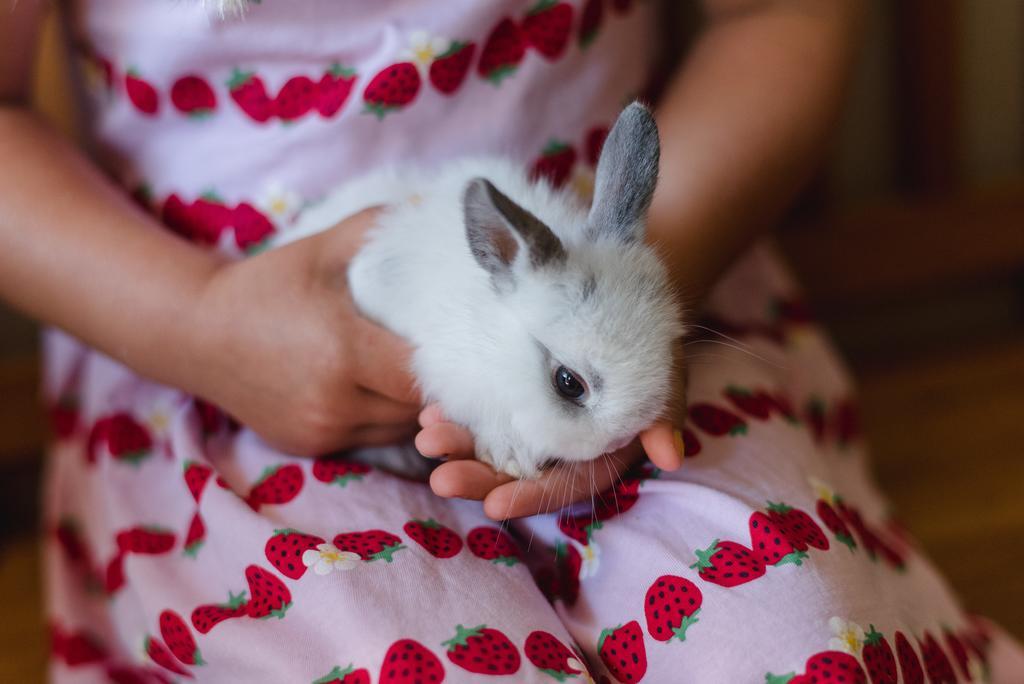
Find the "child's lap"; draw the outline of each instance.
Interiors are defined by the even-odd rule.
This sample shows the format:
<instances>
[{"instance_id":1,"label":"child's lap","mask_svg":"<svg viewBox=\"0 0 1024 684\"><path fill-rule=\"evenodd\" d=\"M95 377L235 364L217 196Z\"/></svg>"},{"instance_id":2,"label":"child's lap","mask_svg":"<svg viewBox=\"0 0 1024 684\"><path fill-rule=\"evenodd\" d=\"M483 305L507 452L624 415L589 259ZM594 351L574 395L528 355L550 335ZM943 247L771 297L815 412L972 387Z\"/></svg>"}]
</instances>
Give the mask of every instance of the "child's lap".
<instances>
[{"instance_id":1,"label":"child's lap","mask_svg":"<svg viewBox=\"0 0 1024 684\"><path fill-rule=\"evenodd\" d=\"M134 661L148 635L161 636L161 614L180 615L208 664L186 668L202 681L312 681L339 666L364 667L379 681L397 649L429 674L441 667L448 682L479 679L455 662L469 648L468 659L490 645L498 673L519 665L511 681L551 681L542 669L568 668L553 641L576 647L595 670L628 681L646 666L645 681L764 681L766 674L800 673L815 655L844 645L858 654L870 625L894 645L897 631L908 637L917 656L930 633L956 661L954 642L973 641L977 635L926 560L890 525L885 504L866 477L863 451L845 409L848 391L841 367L813 328L797 321L731 332L743 335L743 345L702 343L689 347L691 420L687 426L690 457L680 472L664 475L639 467L624 480L614 498L501 527L483 517L478 503L437 499L425 485L378 471L356 472L342 462L287 458L177 393L140 382L102 358L87 362L82 385L107 384L82 401L117 417L107 432L95 428L104 415L87 415L93 446L90 459L85 435L58 448L50 479L49 523L63 530L50 546L51 618L66 635L88 629L102 642L106 664ZM778 298L776 287L744 298L751 275L740 270L717 299L723 315L754 321ZM103 664L62 666L54 670L69 681L88 681ZM459 626L492 630L451 641ZM230 616L207 630L210 615L219 611ZM88 583L106 584L107 592L87 592ZM235 609L199 608L227 603L236 596ZM119 533L138 527L135 541ZM802 419L793 422L787 400Z\"/></svg>"}]
</instances>

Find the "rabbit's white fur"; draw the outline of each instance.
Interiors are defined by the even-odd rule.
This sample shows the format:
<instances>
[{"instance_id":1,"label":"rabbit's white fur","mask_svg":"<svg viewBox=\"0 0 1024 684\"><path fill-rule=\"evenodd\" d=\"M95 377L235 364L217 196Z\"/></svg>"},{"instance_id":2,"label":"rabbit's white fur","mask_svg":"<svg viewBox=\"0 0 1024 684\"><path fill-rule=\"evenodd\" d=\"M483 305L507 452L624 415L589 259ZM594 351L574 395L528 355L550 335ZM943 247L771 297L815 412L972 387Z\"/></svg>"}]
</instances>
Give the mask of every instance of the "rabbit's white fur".
<instances>
[{"instance_id":1,"label":"rabbit's white fur","mask_svg":"<svg viewBox=\"0 0 1024 684\"><path fill-rule=\"evenodd\" d=\"M662 413L671 395L672 348L683 331L660 259L639 239L623 239L621 231L593 231L593 218L572 192L554 190L545 182L531 182L524 167L501 158L461 159L434 169L382 170L345 185L322 204L307 211L288 240L317 232L369 206L388 205L349 269L348 278L354 300L362 313L409 341L414 349L412 369L426 400L439 403L445 416L473 432L478 458L515 477L533 477L548 460L580 461L592 459L629 441ZM521 238L508 281L497 282L474 256L467 240L467 185L483 177L502 193L551 228L564 245L564 259L537 266ZM589 383L589 395L582 407L557 394L551 376L560 364L574 370Z\"/></svg>"}]
</instances>

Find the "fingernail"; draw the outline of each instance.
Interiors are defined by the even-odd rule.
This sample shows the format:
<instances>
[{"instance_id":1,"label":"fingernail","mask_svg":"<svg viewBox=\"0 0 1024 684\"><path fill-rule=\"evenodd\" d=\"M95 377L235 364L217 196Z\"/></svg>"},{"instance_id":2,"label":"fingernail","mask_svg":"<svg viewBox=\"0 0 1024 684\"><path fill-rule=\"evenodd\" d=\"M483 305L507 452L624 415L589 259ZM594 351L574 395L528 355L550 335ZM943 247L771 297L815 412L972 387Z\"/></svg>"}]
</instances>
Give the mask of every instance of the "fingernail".
<instances>
[{"instance_id":1,"label":"fingernail","mask_svg":"<svg viewBox=\"0 0 1024 684\"><path fill-rule=\"evenodd\" d=\"M678 429L674 429L673 434L674 444L681 461L685 459L686 453L686 446L682 434Z\"/></svg>"}]
</instances>

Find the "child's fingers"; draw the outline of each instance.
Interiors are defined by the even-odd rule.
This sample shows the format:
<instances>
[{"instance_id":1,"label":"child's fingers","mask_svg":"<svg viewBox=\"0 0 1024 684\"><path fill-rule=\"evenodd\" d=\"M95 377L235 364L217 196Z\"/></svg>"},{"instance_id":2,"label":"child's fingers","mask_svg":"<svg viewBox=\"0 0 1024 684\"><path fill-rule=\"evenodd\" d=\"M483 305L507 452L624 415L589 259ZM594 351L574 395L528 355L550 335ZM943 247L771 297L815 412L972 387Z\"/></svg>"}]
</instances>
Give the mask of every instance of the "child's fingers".
<instances>
[{"instance_id":1,"label":"child's fingers","mask_svg":"<svg viewBox=\"0 0 1024 684\"><path fill-rule=\"evenodd\" d=\"M512 480L508 475L497 473L489 466L476 460L459 460L445 463L436 468L430 476L430 488L439 496L447 498L462 498L476 500L481 500L497 487L503 486Z\"/></svg>"},{"instance_id":2,"label":"child's fingers","mask_svg":"<svg viewBox=\"0 0 1024 684\"><path fill-rule=\"evenodd\" d=\"M438 404L428 404L420 413L418 417L418 421L421 427L426 428L438 423L447 422Z\"/></svg>"},{"instance_id":3,"label":"child's fingers","mask_svg":"<svg viewBox=\"0 0 1024 684\"><path fill-rule=\"evenodd\" d=\"M547 471L539 479L516 481L502 484L489 493L484 501L484 513L492 519L497 520L528 516L557 510L575 502L589 499L594 495L612 486L629 466L636 455L628 448L611 455L606 455L592 461L561 465Z\"/></svg>"},{"instance_id":4,"label":"child's fingers","mask_svg":"<svg viewBox=\"0 0 1024 684\"><path fill-rule=\"evenodd\" d=\"M356 326L355 341L357 348L357 357L360 362L356 369L355 380L361 387L383 395L396 401L418 405L422 401L413 376L408 370L412 348L401 338L369 321L359 318Z\"/></svg>"},{"instance_id":5,"label":"child's fingers","mask_svg":"<svg viewBox=\"0 0 1024 684\"><path fill-rule=\"evenodd\" d=\"M415 437L415 446L422 455L429 457L447 456L450 460L458 460L472 458L475 454L475 450L472 436L466 429L452 423L437 423L422 429Z\"/></svg>"},{"instance_id":6,"label":"child's fingers","mask_svg":"<svg viewBox=\"0 0 1024 684\"><path fill-rule=\"evenodd\" d=\"M640 434L640 440L645 452L654 465L663 470L670 471L678 469L682 464L685 454L681 434L669 421L659 421Z\"/></svg>"}]
</instances>

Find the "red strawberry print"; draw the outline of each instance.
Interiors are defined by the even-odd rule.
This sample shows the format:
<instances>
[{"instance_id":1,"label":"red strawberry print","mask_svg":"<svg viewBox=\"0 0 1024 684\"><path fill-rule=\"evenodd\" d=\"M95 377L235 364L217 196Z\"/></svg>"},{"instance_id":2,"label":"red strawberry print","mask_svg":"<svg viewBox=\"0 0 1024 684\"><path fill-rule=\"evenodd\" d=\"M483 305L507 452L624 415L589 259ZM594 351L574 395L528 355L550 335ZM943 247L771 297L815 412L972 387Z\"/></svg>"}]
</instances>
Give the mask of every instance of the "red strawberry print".
<instances>
[{"instance_id":1,"label":"red strawberry print","mask_svg":"<svg viewBox=\"0 0 1024 684\"><path fill-rule=\"evenodd\" d=\"M491 561L496 564L501 563L510 567L523 560L521 552L513 539L501 530L491 527L476 527L467 534L467 543L470 550L477 557Z\"/></svg>"},{"instance_id":2,"label":"red strawberry print","mask_svg":"<svg viewBox=\"0 0 1024 684\"><path fill-rule=\"evenodd\" d=\"M690 406L688 410L689 417L700 430L712 436L736 435L747 434L747 424L738 416L722 408L706 403L697 403Z\"/></svg>"},{"instance_id":3,"label":"red strawberry print","mask_svg":"<svg viewBox=\"0 0 1024 684\"><path fill-rule=\"evenodd\" d=\"M173 532L154 526L138 526L120 531L116 535L117 548L122 552L149 555L158 555L166 553L173 548L175 541L175 536Z\"/></svg>"},{"instance_id":4,"label":"red strawberry print","mask_svg":"<svg viewBox=\"0 0 1024 684\"><path fill-rule=\"evenodd\" d=\"M190 460L185 462L184 467L184 480L194 501L198 504L205 486L213 472L212 468L204 464Z\"/></svg>"},{"instance_id":5,"label":"red strawberry print","mask_svg":"<svg viewBox=\"0 0 1024 684\"><path fill-rule=\"evenodd\" d=\"M106 647L92 634L84 631L74 632L64 632L58 625L53 625L51 629L52 651L67 665L73 667L95 663L104 660L107 656Z\"/></svg>"},{"instance_id":6,"label":"red strawberry print","mask_svg":"<svg viewBox=\"0 0 1024 684\"><path fill-rule=\"evenodd\" d=\"M195 409L199 417L202 430L204 436L209 436L217 433L228 422L225 414L220 408L202 399L194 398L193 401Z\"/></svg>"},{"instance_id":7,"label":"red strawberry print","mask_svg":"<svg viewBox=\"0 0 1024 684\"><path fill-rule=\"evenodd\" d=\"M229 599L227 603L221 604L211 604L201 605L194 609L191 615L191 621L194 628L201 634L206 634L216 625L226 620L242 617L248 615L249 605L246 592L242 592L237 595L229 593Z\"/></svg>"},{"instance_id":8,"label":"red strawberry print","mask_svg":"<svg viewBox=\"0 0 1024 684\"><path fill-rule=\"evenodd\" d=\"M410 62L403 62L384 67L370 82L364 91L365 112L373 114L381 121L388 113L402 109L411 103L418 94L421 84L421 78L416 66Z\"/></svg>"},{"instance_id":9,"label":"red strawberry print","mask_svg":"<svg viewBox=\"0 0 1024 684\"><path fill-rule=\"evenodd\" d=\"M100 419L94 424L88 439L88 457L90 462L95 462L99 446L105 445L110 455L118 461L131 464L138 464L152 453L153 441L148 429L127 412L120 412Z\"/></svg>"},{"instance_id":10,"label":"red strawberry print","mask_svg":"<svg viewBox=\"0 0 1024 684\"><path fill-rule=\"evenodd\" d=\"M54 530L54 536L68 563L82 578L86 588L91 591L98 590L104 587L105 582L94 566L92 555L81 534L79 527L75 521L65 518L60 521Z\"/></svg>"},{"instance_id":11,"label":"red strawberry print","mask_svg":"<svg viewBox=\"0 0 1024 684\"><path fill-rule=\"evenodd\" d=\"M343 669L339 666L335 666L329 673L315 680L312 684L371 684L369 672L365 668L355 669L353 665L349 665L348 667Z\"/></svg>"},{"instance_id":12,"label":"red strawberry print","mask_svg":"<svg viewBox=\"0 0 1024 684\"><path fill-rule=\"evenodd\" d=\"M59 440L66 439L72 436L79 430L79 408L78 401L72 396L63 396L48 408L48 416L51 429L55 438Z\"/></svg>"},{"instance_id":13,"label":"red strawberry print","mask_svg":"<svg viewBox=\"0 0 1024 684\"><path fill-rule=\"evenodd\" d=\"M356 553L363 561L368 562L383 560L388 563L392 562L394 553L405 548L398 536L382 530L370 530L366 531L343 533L336 535L333 540L334 545L340 550Z\"/></svg>"},{"instance_id":14,"label":"red strawberry print","mask_svg":"<svg viewBox=\"0 0 1024 684\"><path fill-rule=\"evenodd\" d=\"M526 657L533 665L559 682L564 682L569 677L573 677L583 672L572 665L582 665L578 655L566 646L556 636L544 631L533 631L528 636L523 647L523 651Z\"/></svg>"},{"instance_id":15,"label":"red strawberry print","mask_svg":"<svg viewBox=\"0 0 1024 684\"><path fill-rule=\"evenodd\" d=\"M265 554L268 561L287 578L298 580L305 574L307 567L301 559L304 552L325 543L324 539L320 537L303 533L292 529L278 529L268 540L265 546Z\"/></svg>"},{"instance_id":16,"label":"red strawberry print","mask_svg":"<svg viewBox=\"0 0 1024 684\"><path fill-rule=\"evenodd\" d=\"M205 663L198 648L188 625L182 617L173 611L165 610L159 615L159 625L161 636L173 655L182 663L186 665L204 665Z\"/></svg>"},{"instance_id":17,"label":"red strawberry print","mask_svg":"<svg viewBox=\"0 0 1024 684\"><path fill-rule=\"evenodd\" d=\"M215 193L207 192L193 202L189 210L189 217L191 221L189 239L203 244L214 245L218 243L223 232L234 224L234 214Z\"/></svg>"},{"instance_id":18,"label":"red strawberry print","mask_svg":"<svg viewBox=\"0 0 1024 684\"><path fill-rule=\"evenodd\" d=\"M104 575L104 590L106 594L111 595L123 587L125 582L124 571L124 552L117 552L109 562L106 567Z\"/></svg>"},{"instance_id":19,"label":"red strawberry print","mask_svg":"<svg viewBox=\"0 0 1024 684\"><path fill-rule=\"evenodd\" d=\"M924 684L925 680L923 668L917 655L909 641L902 632L897 631L894 637L900 668L903 678L904 684Z\"/></svg>"},{"instance_id":20,"label":"red strawberry print","mask_svg":"<svg viewBox=\"0 0 1024 684\"><path fill-rule=\"evenodd\" d=\"M918 640L921 650L924 667L931 684L956 684L957 680L953 667L946 654L937 641L929 632L925 631L923 635L923 640Z\"/></svg>"},{"instance_id":21,"label":"red strawberry print","mask_svg":"<svg viewBox=\"0 0 1024 684\"><path fill-rule=\"evenodd\" d=\"M700 454L702 450L702 445L699 439L695 433L687 428L681 430L685 453L685 458L693 458Z\"/></svg>"},{"instance_id":22,"label":"red strawberry print","mask_svg":"<svg viewBox=\"0 0 1024 684\"><path fill-rule=\"evenodd\" d=\"M595 519L592 513L590 514L571 516L560 516L558 520L558 527L562 533L584 546L588 545L592 531L601 527L601 522Z\"/></svg>"},{"instance_id":23,"label":"red strawberry print","mask_svg":"<svg viewBox=\"0 0 1024 684\"><path fill-rule=\"evenodd\" d=\"M267 570L255 565L251 565L246 568L245 576L249 586L250 599L247 613L250 618L263 619L271 617L283 618L291 605L291 594L283 582Z\"/></svg>"},{"instance_id":24,"label":"red strawberry print","mask_svg":"<svg viewBox=\"0 0 1024 684\"><path fill-rule=\"evenodd\" d=\"M623 683L641 681L646 673L647 662L642 630L638 622L634 620L624 625L602 631L597 644L598 653L602 661L616 680Z\"/></svg>"},{"instance_id":25,"label":"red strawberry print","mask_svg":"<svg viewBox=\"0 0 1024 684\"><path fill-rule=\"evenodd\" d=\"M758 559L766 565L781 565L787 563L801 565L807 554L801 550L797 550L791 542L776 524L766 514L759 512L755 512L750 517L748 525L751 539L751 546Z\"/></svg>"},{"instance_id":26,"label":"red strawberry print","mask_svg":"<svg viewBox=\"0 0 1024 684\"><path fill-rule=\"evenodd\" d=\"M263 123L269 120L275 113L276 103L269 95L263 80L252 72L245 72L236 68L227 84L231 97L246 115L256 122Z\"/></svg>"},{"instance_id":27,"label":"red strawberry print","mask_svg":"<svg viewBox=\"0 0 1024 684\"><path fill-rule=\"evenodd\" d=\"M849 528L839 515L832 507L829 503L823 500L818 500L816 504L816 512L826 526L833 534L837 541L845 545L852 550L857 547Z\"/></svg>"},{"instance_id":28,"label":"red strawberry print","mask_svg":"<svg viewBox=\"0 0 1024 684\"><path fill-rule=\"evenodd\" d=\"M729 541L720 542L717 538L708 549L696 551L698 561L689 567L699 570L699 576L706 581L725 587L737 586L764 576L766 567L763 561L750 549L738 543Z\"/></svg>"},{"instance_id":29,"label":"red strawberry print","mask_svg":"<svg viewBox=\"0 0 1024 684\"><path fill-rule=\"evenodd\" d=\"M782 417L792 424L798 423L799 419L789 399L784 395L778 393L762 392L757 393L763 396L764 400L771 406L773 412Z\"/></svg>"},{"instance_id":30,"label":"red strawberry print","mask_svg":"<svg viewBox=\"0 0 1024 684\"><path fill-rule=\"evenodd\" d=\"M953 661L963 678L967 681L972 681L969 668L969 658L966 647L956 634L945 627L943 635L949 651L953 657Z\"/></svg>"},{"instance_id":31,"label":"red strawberry print","mask_svg":"<svg viewBox=\"0 0 1024 684\"><path fill-rule=\"evenodd\" d=\"M982 637L976 632L969 628L966 628L960 634L960 639L962 643L967 649L969 653L969 657L973 657L981 667L983 675L988 667L988 660L986 655L987 645Z\"/></svg>"},{"instance_id":32,"label":"red strawberry print","mask_svg":"<svg viewBox=\"0 0 1024 684\"><path fill-rule=\"evenodd\" d=\"M439 659L423 645L413 639L402 639L393 643L385 654L378 680L379 684L436 684L442 682L445 676L444 669Z\"/></svg>"},{"instance_id":33,"label":"red strawberry print","mask_svg":"<svg viewBox=\"0 0 1024 684\"><path fill-rule=\"evenodd\" d=\"M573 16L573 6L565 2L558 2L554 0L541 0L527 12L521 24L521 30L528 44L537 50L541 55L550 60L556 59L565 51L571 32Z\"/></svg>"},{"instance_id":34,"label":"red strawberry print","mask_svg":"<svg viewBox=\"0 0 1024 684\"><path fill-rule=\"evenodd\" d=\"M899 551L883 538L876 533L877 547L879 553L886 562L893 568L899 571L905 570L906 560L900 551Z\"/></svg>"},{"instance_id":35,"label":"red strawberry print","mask_svg":"<svg viewBox=\"0 0 1024 684\"><path fill-rule=\"evenodd\" d=\"M265 504L285 504L294 499L299 493L303 485L303 474L299 465L291 464L282 466L272 466L265 469L245 500L255 511Z\"/></svg>"},{"instance_id":36,"label":"red strawberry print","mask_svg":"<svg viewBox=\"0 0 1024 684\"><path fill-rule=\"evenodd\" d=\"M766 682L787 682L791 684L867 684L867 679L860 664L852 655L837 651L826 651L813 656L806 661L804 674L793 676L774 677L770 675L766 678Z\"/></svg>"},{"instance_id":37,"label":"red strawberry print","mask_svg":"<svg viewBox=\"0 0 1024 684\"><path fill-rule=\"evenodd\" d=\"M768 516L798 551L806 551L808 547L826 550L830 548L829 541L817 523L805 512L782 503L768 502Z\"/></svg>"},{"instance_id":38,"label":"red strawberry print","mask_svg":"<svg viewBox=\"0 0 1024 684\"><path fill-rule=\"evenodd\" d=\"M526 45L526 38L518 25L512 19L505 17L491 31L483 46L479 63L477 68L479 75L498 86L504 79L513 74L525 55Z\"/></svg>"},{"instance_id":39,"label":"red strawberry print","mask_svg":"<svg viewBox=\"0 0 1024 684\"><path fill-rule=\"evenodd\" d=\"M447 657L454 664L470 672L495 676L515 674L520 668L520 655L513 643L500 631L481 625L469 629L457 624L455 636L442 644L447 650Z\"/></svg>"},{"instance_id":40,"label":"red strawberry print","mask_svg":"<svg viewBox=\"0 0 1024 684\"><path fill-rule=\"evenodd\" d=\"M843 399L836 405L834 418L835 424L834 429L840 448L846 448L861 436L859 412L855 403L849 399Z\"/></svg>"},{"instance_id":41,"label":"red strawberry print","mask_svg":"<svg viewBox=\"0 0 1024 684\"><path fill-rule=\"evenodd\" d=\"M429 67L428 76L431 83L440 93L447 95L454 94L463 83L469 71L476 48L476 44L471 42L453 41L445 52L435 58Z\"/></svg>"},{"instance_id":42,"label":"red strawberry print","mask_svg":"<svg viewBox=\"0 0 1024 684\"><path fill-rule=\"evenodd\" d=\"M556 567L559 574L560 582L559 586L562 600L569 606L574 605L578 598L580 590L580 574L582 567L582 556L574 545L557 543L555 552L556 558Z\"/></svg>"},{"instance_id":43,"label":"red strawberry print","mask_svg":"<svg viewBox=\"0 0 1024 684\"><path fill-rule=\"evenodd\" d=\"M454 531L432 519L426 520L412 520L406 523L403 528L407 535L430 553L434 557L444 559L453 557L459 553L463 546L462 540Z\"/></svg>"},{"instance_id":44,"label":"red strawberry print","mask_svg":"<svg viewBox=\"0 0 1024 684\"><path fill-rule=\"evenodd\" d=\"M71 565L91 565L91 555L81 535L78 524L73 520L66 518L60 521L54 530L54 535L65 556Z\"/></svg>"},{"instance_id":45,"label":"red strawberry print","mask_svg":"<svg viewBox=\"0 0 1024 684\"><path fill-rule=\"evenodd\" d=\"M581 23L579 33L579 46L584 49L590 46L598 34L603 19L604 5L604 0L587 0L582 10Z\"/></svg>"},{"instance_id":46,"label":"red strawberry print","mask_svg":"<svg viewBox=\"0 0 1024 684\"><path fill-rule=\"evenodd\" d=\"M171 679L161 671L156 670L152 668L118 663L111 663L106 666L105 674L112 684L171 684Z\"/></svg>"},{"instance_id":47,"label":"red strawberry print","mask_svg":"<svg viewBox=\"0 0 1024 684\"><path fill-rule=\"evenodd\" d=\"M571 175L576 159L576 152L570 145L553 139L547 145L540 156L533 164L530 171L530 176L532 180L546 179L554 188L560 188L566 183Z\"/></svg>"},{"instance_id":48,"label":"red strawberry print","mask_svg":"<svg viewBox=\"0 0 1024 684\"><path fill-rule=\"evenodd\" d=\"M128 97L133 106L144 115L151 116L155 115L159 108L159 97L155 88L140 76L136 70L129 69L125 78L125 86Z\"/></svg>"},{"instance_id":49,"label":"red strawberry print","mask_svg":"<svg viewBox=\"0 0 1024 684\"><path fill-rule=\"evenodd\" d=\"M183 545L183 553L188 556L194 558L197 556L199 550L205 541L206 529L204 522L198 510L193 514Z\"/></svg>"},{"instance_id":50,"label":"red strawberry print","mask_svg":"<svg viewBox=\"0 0 1024 684\"><path fill-rule=\"evenodd\" d=\"M875 630L874 625L871 625L865 639L862 651L862 658L872 684L897 684L897 672L896 659L890 645L883 635Z\"/></svg>"},{"instance_id":51,"label":"red strawberry print","mask_svg":"<svg viewBox=\"0 0 1024 684\"><path fill-rule=\"evenodd\" d=\"M645 615L648 634L657 641L669 641L674 638L685 641L687 629L698 621L698 616L702 603L702 593L693 582L681 577L670 575L663 575L655 580L648 589L645 599Z\"/></svg>"},{"instance_id":52,"label":"red strawberry print","mask_svg":"<svg viewBox=\"0 0 1024 684\"><path fill-rule=\"evenodd\" d=\"M144 650L151 660L158 665L176 674L191 679L195 678L190 672L177 662L169 649L157 638L147 635L144 641Z\"/></svg>"},{"instance_id":53,"label":"red strawberry print","mask_svg":"<svg viewBox=\"0 0 1024 684\"><path fill-rule=\"evenodd\" d=\"M234 229L235 242L240 249L249 251L262 245L269 236L275 232L274 224L263 214L249 203L241 201L231 212L230 222Z\"/></svg>"},{"instance_id":54,"label":"red strawberry print","mask_svg":"<svg viewBox=\"0 0 1024 684\"><path fill-rule=\"evenodd\" d=\"M749 417L761 420L766 420L770 418L773 408L770 400L765 393L754 393L746 389L734 386L729 386L724 391L724 395L733 405L737 409Z\"/></svg>"},{"instance_id":55,"label":"red strawberry print","mask_svg":"<svg viewBox=\"0 0 1024 684\"><path fill-rule=\"evenodd\" d=\"M317 86L308 76L300 75L289 78L282 87L274 100L274 114L283 121L290 122L302 117L314 108L317 97Z\"/></svg>"},{"instance_id":56,"label":"red strawberry print","mask_svg":"<svg viewBox=\"0 0 1024 684\"><path fill-rule=\"evenodd\" d=\"M872 559L877 557L881 543L878 537L863 520L858 510L847 504L838 497L835 501L838 514L854 531L861 545Z\"/></svg>"},{"instance_id":57,"label":"red strawberry print","mask_svg":"<svg viewBox=\"0 0 1024 684\"><path fill-rule=\"evenodd\" d=\"M809 427L816 442L820 444L824 441L826 426L826 410L824 401L817 397L811 397L807 402L804 412L804 417Z\"/></svg>"},{"instance_id":58,"label":"red strawberry print","mask_svg":"<svg viewBox=\"0 0 1024 684\"><path fill-rule=\"evenodd\" d=\"M585 142L586 161L590 166L595 167L598 165L600 154L603 149L604 143L610 130L605 126L598 126L589 130L586 135Z\"/></svg>"},{"instance_id":59,"label":"red strawberry print","mask_svg":"<svg viewBox=\"0 0 1024 684\"><path fill-rule=\"evenodd\" d=\"M357 75L355 71L344 67L336 63L331 66L323 75L317 84L316 91L315 108L322 117L327 118L334 116L342 107L347 100L355 83Z\"/></svg>"},{"instance_id":60,"label":"red strawberry print","mask_svg":"<svg viewBox=\"0 0 1024 684\"><path fill-rule=\"evenodd\" d=\"M200 117L208 115L216 109L216 96L212 88L205 79L198 75L190 74L177 79L173 84L170 92L171 102L178 111L193 117Z\"/></svg>"},{"instance_id":61,"label":"red strawberry print","mask_svg":"<svg viewBox=\"0 0 1024 684\"><path fill-rule=\"evenodd\" d=\"M321 482L338 485L344 488L349 482L361 480L363 476L371 471L370 466L349 460L339 454L318 457L313 463L312 472L315 479Z\"/></svg>"},{"instance_id":62,"label":"red strawberry print","mask_svg":"<svg viewBox=\"0 0 1024 684\"><path fill-rule=\"evenodd\" d=\"M629 511L639 500L639 490L642 480L638 477L627 477L616 484L611 490L598 495L598 502L594 509L594 518L599 522L608 520ZM599 529L600 525L594 528Z\"/></svg>"}]
</instances>

